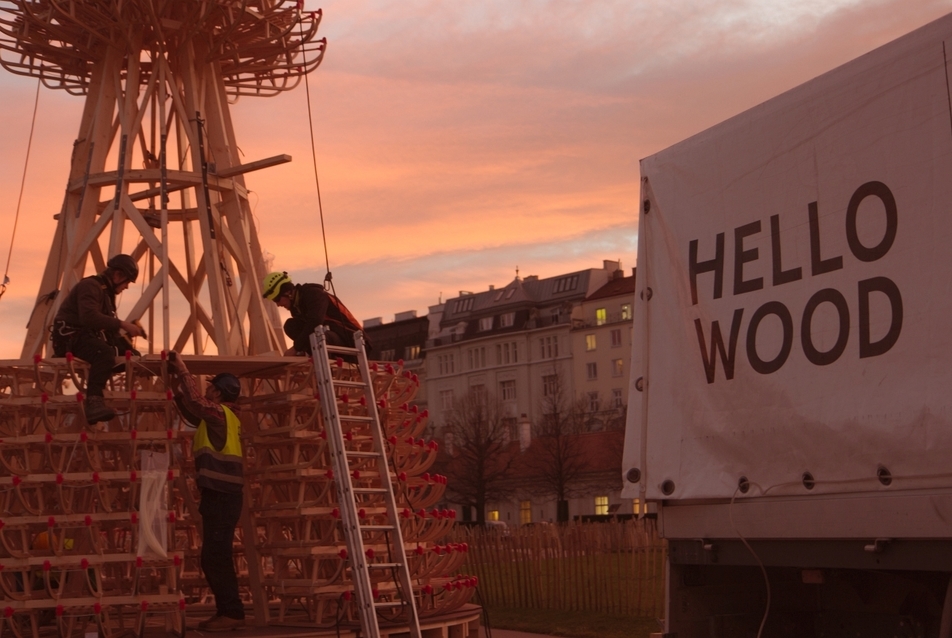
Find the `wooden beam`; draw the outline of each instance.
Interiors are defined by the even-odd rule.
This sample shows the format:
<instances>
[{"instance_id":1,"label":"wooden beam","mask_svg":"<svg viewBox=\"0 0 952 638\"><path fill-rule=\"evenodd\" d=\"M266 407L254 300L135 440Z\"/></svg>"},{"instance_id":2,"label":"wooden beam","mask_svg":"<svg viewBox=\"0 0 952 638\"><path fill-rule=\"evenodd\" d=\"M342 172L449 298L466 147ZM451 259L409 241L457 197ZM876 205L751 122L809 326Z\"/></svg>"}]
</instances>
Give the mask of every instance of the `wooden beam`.
<instances>
[{"instance_id":1,"label":"wooden beam","mask_svg":"<svg viewBox=\"0 0 952 638\"><path fill-rule=\"evenodd\" d=\"M272 157L234 166L216 171L214 174L221 178L233 177L233 176L259 170L270 167L290 162L292 157L286 154L280 154Z\"/></svg>"}]
</instances>

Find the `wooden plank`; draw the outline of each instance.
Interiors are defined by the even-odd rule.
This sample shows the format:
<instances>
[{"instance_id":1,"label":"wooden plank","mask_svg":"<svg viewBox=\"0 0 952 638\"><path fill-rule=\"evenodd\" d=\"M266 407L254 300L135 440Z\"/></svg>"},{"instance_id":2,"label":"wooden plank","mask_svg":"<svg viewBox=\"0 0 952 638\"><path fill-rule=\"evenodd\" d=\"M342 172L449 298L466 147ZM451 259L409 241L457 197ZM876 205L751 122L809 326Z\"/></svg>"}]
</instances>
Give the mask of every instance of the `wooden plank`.
<instances>
[{"instance_id":1,"label":"wooden plank","mask_svg":"<svg viewBox=\"0 0 952 638\"><path fill-rule=\"evenodd\" d=\"M215 172L218 177L224 178L259 170L273 166L280 165L292 161L292 157L286 154L283 154L255 161L226 168Z\"/></svg>"}]
</instances>

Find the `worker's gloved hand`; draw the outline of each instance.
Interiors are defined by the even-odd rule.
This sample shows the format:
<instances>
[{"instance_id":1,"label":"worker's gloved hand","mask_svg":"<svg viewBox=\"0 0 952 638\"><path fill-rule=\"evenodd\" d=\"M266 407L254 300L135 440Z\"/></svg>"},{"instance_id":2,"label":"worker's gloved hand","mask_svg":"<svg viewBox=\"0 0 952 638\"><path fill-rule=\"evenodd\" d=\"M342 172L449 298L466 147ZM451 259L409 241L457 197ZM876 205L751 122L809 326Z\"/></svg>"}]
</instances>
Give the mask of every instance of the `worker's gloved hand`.
<instances>
[{"instance_id":1,"label":"worker's gloved hand","mask_svg":"<svg viewBox=\"0 0 952 638\"><path fill-rule=\"evenodd\" d=\"M121 321L120 324L121 329L127 333L130 337L143 336L146 334L142 327L139 326L134 323L126 321Z\"/></svg>"}]
</instances>

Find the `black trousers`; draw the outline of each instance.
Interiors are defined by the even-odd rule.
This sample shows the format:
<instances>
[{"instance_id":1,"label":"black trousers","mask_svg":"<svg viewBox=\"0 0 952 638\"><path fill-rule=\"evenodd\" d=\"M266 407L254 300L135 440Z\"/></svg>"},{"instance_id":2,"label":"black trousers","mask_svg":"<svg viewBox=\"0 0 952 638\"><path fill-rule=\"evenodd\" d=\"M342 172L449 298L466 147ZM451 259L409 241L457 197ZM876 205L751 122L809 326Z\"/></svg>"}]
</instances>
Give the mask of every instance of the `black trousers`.
<instances>
[{"instance_id":1,"label":"black trousers","mask_svg":"<svg viewBox=\"0 0 952 638\"><path fill-rule=\"evenodd\" d=\"M111 375L115 364L116 348L98 336L92 333L82 332L69 339L60 337L54 333L53 341L54 355L61 358L68 352L90 364L89 374L86 391L87 396L103 396L105 386Z\"/></svg>"},{"instance_id":2,"label":"black trousers","mask_svg":"<svg viewBox=\"0 0 952 638\"><path fill-rule=\"evenodd\" d=\"M293 341L293 345L300 351L306 352L308 355L312 355L310 341L310 335L314 332L315 326L301 319L292 318L286 320L284 324L284 330L286 335ZM329 331L326 336L326 340L329 345L340 346L354 347L352 337L350 345L339 335L333 331Z\"/></svg>"},{"instance_id":3,"label":"black trousers","mask_svg":"<svg viewBox=\"0 0 952 638\"><path fill-rule=\"evenodd\" d=\"M233 559L233 550L234 532L241 516L243 497L241 492L235 493L221 492L202 487L199 511L202 517L203 527L203 542L201 554L201 566L207 581L215 597L217 614L231 618L244 619L244 608L239 596L238 582Z\"/></svg>"}]
</instances>

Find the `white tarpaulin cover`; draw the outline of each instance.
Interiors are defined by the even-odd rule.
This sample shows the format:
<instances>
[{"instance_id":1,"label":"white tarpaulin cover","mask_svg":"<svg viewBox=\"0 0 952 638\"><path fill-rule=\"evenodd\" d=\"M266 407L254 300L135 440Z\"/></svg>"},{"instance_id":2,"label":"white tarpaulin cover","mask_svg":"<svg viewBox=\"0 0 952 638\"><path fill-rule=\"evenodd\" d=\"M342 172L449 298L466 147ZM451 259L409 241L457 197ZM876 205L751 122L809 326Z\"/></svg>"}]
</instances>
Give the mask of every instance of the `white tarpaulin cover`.
<instances>
[{"instance_id":1,"label":"white tarpaulin cover","mask_svg":"<svg viewBox=\"0 0 952 638\"><path fill-rule=\"evenodd\" d=\"M752 484L747 496L808 493L801 478L808 471L815 481L812 494L952 487L952 103L949 68L952 57L952 14L723 123L643 160L632 384L624 464L625 496L655 499L732 498L742 476ZM888 488L876 477L887 470L893 479Z\"/></svg>"}]
</instances>

